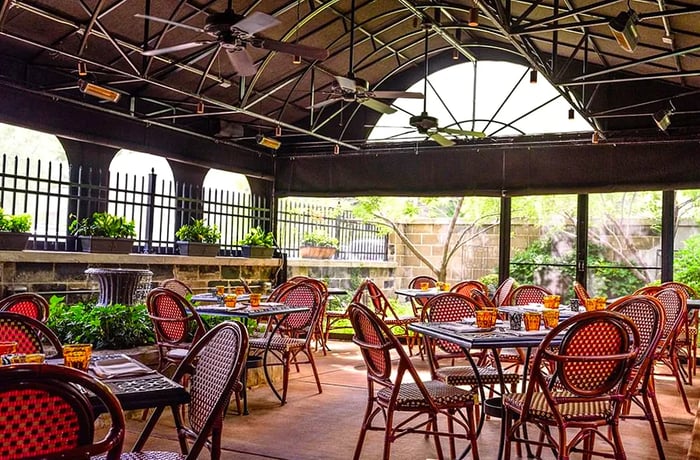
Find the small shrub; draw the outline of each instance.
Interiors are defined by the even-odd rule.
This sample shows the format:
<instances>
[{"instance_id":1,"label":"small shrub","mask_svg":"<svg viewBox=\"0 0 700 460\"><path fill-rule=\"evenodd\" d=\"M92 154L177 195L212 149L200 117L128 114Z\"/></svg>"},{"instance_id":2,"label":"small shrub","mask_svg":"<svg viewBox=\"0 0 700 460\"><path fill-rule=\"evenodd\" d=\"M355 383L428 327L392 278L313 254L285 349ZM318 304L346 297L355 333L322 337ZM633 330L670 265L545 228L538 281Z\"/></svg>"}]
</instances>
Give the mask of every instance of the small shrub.
<instances>
[{"instance_id":1,"label":"small shrub","mask_svg":"<svg viewBox=\"0 0 700 460\"><path fill-rule=\"evenodd\" d=\"M3 208L0 208L0 231L7 232L22 233L29 232L31 228L31 217L29 214L13 215L4 214Z\"/></svg>"},{"instance_id":2,"label":"small shrub","mask_svg":"<svg viewBox=\"0 0 700 460\"><path fill-rule=\"evenodd\" d=\"M50 312L48 325L57 335L63 343L91 343L95 349L126 349L151 344L155 341L152 324L148 317L146 308L143 304L131 306L116 304L103 307L92 304L80 303L73 305L67 305L64 297L52 296L50 300Z\"/></svg>"}]
</instances>

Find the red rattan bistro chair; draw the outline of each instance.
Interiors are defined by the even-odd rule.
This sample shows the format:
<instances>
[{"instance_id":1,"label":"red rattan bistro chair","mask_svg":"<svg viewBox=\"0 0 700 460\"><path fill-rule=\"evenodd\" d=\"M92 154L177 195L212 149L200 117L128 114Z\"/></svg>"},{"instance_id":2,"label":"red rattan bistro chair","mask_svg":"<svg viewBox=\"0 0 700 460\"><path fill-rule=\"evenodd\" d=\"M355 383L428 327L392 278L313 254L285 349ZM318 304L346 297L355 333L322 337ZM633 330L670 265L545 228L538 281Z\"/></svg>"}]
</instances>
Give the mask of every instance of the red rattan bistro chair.
<instances>
[{"instance_id":1,"label":"red rattan bistro chair","mask_svg":"<svg viewBox=\"0 0 700 460\"><path fill-rule=\"evenodd\" d=\"M437 281L433 276L421 275L415 277L409 281L408 286L409 289L421 289L421 284L426 282L429 288L435 288L437 285ZM429 299L428 297L409 297L412 308L415 317L422 318L423 310Z\"/></svg>"},{"instance_id":2,"label":"red rattan bistro chair","mask_svg":"<svg viewBox=\"0 0 700 460\"><path fill-rule=\"evenodd\" d=\"M450 292L453 292L465 295L469 298L474 290L478 290L486 296L489 294L488 287L484 284L479 281L475 280L464 280L466 281L461 281L455 284L451 287Z\"/></svg>"},{"instance_id":3,"label":"red rattan bistro chair","mask_svg":"<svg viewBox=\"0 0 700 460\"><path fill-rule=\"evenodd\" d=\"M4 312L0 312L0 341L13 341L17 342L17 353L27 354L36 353L44 353L47 358L59 358L63 356L62 351L62 345L60 340L53 331L44 324L37 320L19 313Z\"/></svg>"},{"instance_id":4,"label":"red rattan bistro chair","mask_svg":"<svg viewBox=\"0 0 700 460\"><path fill-rule=\"evenodd\" d=\"M525 393L512 393L504 395L506 442L504 459L509 460L512 442L551 448L559 459L569 459L572 452L583 452L583 459L590 455L601 455L600 451L595 451L595 440L602 441L614 451L604 457L622 459L626 457L618 428L621 409L629 397L630 383L629 376L639 352L639 334L632 320L621 314L608 311L594 311L582 313L566 320L550 331L536 351ZM564 335L558 347L550 346L560 333ZM602 427L608 427L610 437L603 431Z\"/></svg>"},{"instance_id":5,"label":"red rattan bistro chair","mask_svg":"<svg viewBox=\"0 0 700 460\"><path fill-rule=\"evenodd\" d=\"M362 284L358 287L351 302L352 303L366 304L372 307L377 315L386 325L394 330L397 328L400 332L397 336L402 337L405 341L409 350L409 355L412 355L413 340L408 327L409 324L417 321L421 318L414 316L399 316L393 308L389 301L379 287L371 279L365 279Z\"/></svg>"},{"instance_id":6,"label":"red rattan bistro chair","mask_svg":"<svg viewBox=\"0 0 700 460\"><path fill-rule=\"evenodd\" d=\"M675 346L676 350L680 357L685 358L687 362L687 373L686 373L688 384L692 386L692 377L696 374L697 348L697 343L699 320L698 310L692 310L688 309L688 315L683 328L676 338ZM673 288L678 290L686 295L686 300L693 299L699 297L693 288L683 283L673 281L667 282L661 284L660 288Z\"/></svg>"},{"instance_id":7,"label":"red rattan bistro chair","mask_svg":"<svg viewBox=\"0 0 700 460\"><path fill-rule=\"evenodd\" d=\"M355 460L360 458L367 431L379 431L384 433L384 447L382 459L389 460L392 442L403 435L414 433L434 436L438 458L443 459L440 437L448 437L450 441L450 458L456 458L455 439L467 440L474 459L478 459L477 442L474 417L474 393L436 380L423 382L405 351L386 323L375 313L364 305L353 303L349 306L350 320L354 330L353 342L359 346L367 371L368 402L354 455ZM447 418L447 431L438 429L438 416ZM398 421L400 413L411 413L407 418L402 418ZM455 426L461 428L463 432L455 433ZM384 419L374 424L376 418ZM373 458L380 458L375 452Z\"/></svg>"},{"instance_id":8,"label":"red rattan bistro chair","mask_svg":"<svg viewBox=\"0 0 700 460\"><path fill-rule=\"evenodd\" d=\"M522 285L514 288L507 301L507 305L520 306L527 305L530 303L543 303L544 296L551 295L550 291L542 287L533 285Z\"/></svg>"},{"instance_id":9,"label":"red rattan bistro chair","mask_svg":"<svg viewBox=\"0 0 700 460\"><path fill-rule=\"evenodd\" d=\"M177 365L183 360L191 346L206 332L206 327L196 310L185 298L176 292L167 288L159 287L150 291L147 297L146 302L149 316L154 326L157 347L159 354L159 364L158 369L161 373L170 366Z\"/></svg>"},{"instance_id":10,"label":"red rattan bistro chair","mask_svg":"<svg viewBox=\"0 0 700 460\"><path fill-rule=\"evenodd\" d=\"M182 281L174 278L168 279L161 282L160 287L168 289L175 292L184 298L187 298L188 295L192 295L193 293L192 289L186 284Z\"/></svg>"},{"instance_id":11,"label":"red rattan bistro chair","mask_svg":"<svg viewBox=\"0 0 700 460\"><path fill-rule=\"evenodd\" d=\"M622 417L627 418L640 418L645 420L649 423L656 446L659 460L665 458L663 448L654 417L654 408L658 409L652 379L653 356L659 343L665 323L665 315L663 307L657 298L649 296L625 296L609 306L608 310L620 313L630 318L637 328L640 338L638 354L631 377L630 390L630 402L634 402L642 411L642 417L629 415L629 407L626 407ZM655 415L660 419L660 412Z\"/></svg>"},{"instance_id":12,"label":"red rattan bistro chair","mask_svg":"<svg viewBox=\"0 0 700 460\"><path fill-rule=\"evenodd\" d=\"M450 385L469 386L474 390L479 390L479 385L488 386L493 390L493 386L502 383L497 369L491 366L481 366L475 367L466 361L464 350L453 342L439 339L431 339L424 335L425 348L428 354L432 378L446 383ZM466 296L456 293L443 293L435 296L430 299L427 306L429 322L452 322L461 321L466 318L474 318L478 306ZM520 374L513 372L503 372L503 382L512 385L511 389L515 392L515 386L520 378ZM451 365L443 366L440 361L447 361ZM462 361L462 364L455 365L456 360Z\"/></svg>"},{"instance_id":13,"label":"red rattan bistro chair","mask_svg":"<svg viewBox=\"0 0 700 460\"><path fill-rule=\"evenodd\" d=\"M288 306L308 307L309 311L289 314L278 328L272 327L273 321L269 322L267 334L263 337L250 339L251 353L266 356L265 366L283 366L283 385L280 400L283 405L286 401L291 365L307 364L311 366L317 386L318 393L322 393L322 387L311 349L311 342L322 311L322 305L321 292L312 284L303 282L285 283L275 296L275 301L283 303ZM299 356L305 356L305 361L299 361ZM275 359L270 361L270 354Z\"/></svg>"},{"instance_id":14,"label":"red rattan bistro chair","mask_svg":"<svg viewBox=\"0 0 700 460\"><path fill-rule=\"evenodd\" d=\"M248 334L243 323L231 321L218 324L204 335L198 342L194 344L175 372L173 378L176 382L188 385L191 399L185 416L179 405L170 406L180 446L182 452L151 452L142 450L165 408L161 406L154 411L133 447L135 452L122 454L121 460L193 460L202 458L201 453L205 446L211 450L211 459L220 459L221 453L222 425L232 392L238 392L242 388L239 378L246 359L248 347Z\"/></svg>"},{"instance_id":15,"label":"red rattan bistro chair","mask_svg":"<svg viewBox=\"0 0 700 460\"><path fill-rule=\"evenodd\" d=\"M492 298L492 302L498 307L502 306L507 305L506 301L507 301L514 287L515 281L511 276L502 282L495 290Z\"/></svg>"},{"instance_id":16,"label":"red rattan bistro chair","mask_svg":"<svg viewBox=\"0 0 700 460\"><path fill-rule=\"evenodd\" d=\"M582 308L586 306L586 300L591 298L585 287L580 283L578 281L574 281L573 287L575 295L579 302Z\"/></svg>"},{"instance_id":17,"label":"red rattan bistro chair","mask_svg":"<svg viewBox=\"0 0 700 460\"><path fill-rule=\"evenodd\" d=\"M0 426L0 458L5 460L24 459L88 459L95 455L104 454L107 460L116 460L120 458L125 434L125 422L120 403L108 387L85 372L67 367L47 364L18 364L0 367L0 412L2 419ZM111 419L108 431L99 439L95 440L95 424L94 401L85 396L88 392L99 401Z\"/></svg>"},{"instance_id":18,"label":"red rattan bistro chair","mask_svg":"<svg viewBox=\"0 0 700 460\"><path fill-rule=\"evenodd\" d=\"M45 298L35 293L18 293L0 300L0 311L5 311L22 314L35 319L43 323L47 322L49 315L49 305Z\"/></svg>"}]
</instances>

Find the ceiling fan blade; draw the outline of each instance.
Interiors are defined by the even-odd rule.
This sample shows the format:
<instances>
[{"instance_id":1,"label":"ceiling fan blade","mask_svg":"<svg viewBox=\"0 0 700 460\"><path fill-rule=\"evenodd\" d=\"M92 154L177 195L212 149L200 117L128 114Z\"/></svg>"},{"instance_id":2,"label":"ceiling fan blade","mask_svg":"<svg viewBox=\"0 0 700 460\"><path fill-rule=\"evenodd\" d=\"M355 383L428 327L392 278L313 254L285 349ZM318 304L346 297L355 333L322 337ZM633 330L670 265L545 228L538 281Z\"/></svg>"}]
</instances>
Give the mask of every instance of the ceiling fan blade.
<instances>
[{"instance_id":1,"label":"ceiling fan blade","mask_svg":"<svg viewBox=\"0 0 700 460\"><path fill-rule=\"evenodd\" d=\"M357 86L356 81L350 78L341 76L334 76L337 82L341 89L351 92L357 92Z\"/></svg>"},{"instance_id":2,"label":"ceiling fan blade","mask_svg":"<svg viewBox=\"0 0 700 460\"><path fill-rule=\"evenodd\" d=\"M226 53L233 67L239 76L252 76L257 72L257 68L253 62L252 59L245 49L241 48L227 48Z\"/></svg>"},{"instance_id":3,"label":"ceiling fan blade","mask_svg":"<svg viewBox=\"0 0 700 460\"><path fill-rule=\"evenodd\" d=\"M169 53L188 49L201 46L217 43L215 40L201 40L181 44L168 47L143 51L141 54L145 56L155 56Z\"/></svg>"},{"instance_id":4,"label":"ceiling fan blade","mask_svg":"<svg viewBox=\"0 0 700 460\"><path fill-rule=\"evenodd\" d=\"M455 142L443 136L440 133L437 132L430 134L427 136L441 146L446 147L455 145Z\"/></svg>"},{"instance_id":5,"label":"ceiling fan blade","mask_svg":"<svg viewBox=\"0 0 700 460\"><path fill-rule=\"evenodd\" d=\"M425 98L423 94L418 92L392 91L370 91L365 94L370 97L385 99L397 99L402 98L421 99Z\"/></svg>"},{"instance_id":6,"label":"ceiling fan blade","mask_svg":"<svg viewBox=\"0 0 700 460\"><path fill-rule=\"evenodd\" d=\"M391 114L396 112L396 110L387 104L377 100L370 98L365 98L359 99L358 97L357 102L371 109L384 114Z\"/></svg>"},{"instance_id":7,"label":"ceiling fan blade","mask_svg":"<svg viewBox=\"0 0 700 460\"><path fill-rule=\"evenodd\" d=\"M251 45L273 51L280 52L293 55L297 55L312 60L324 60L329 57L329 53L326 49L292 43L282 42L269 39L259 39L251 42Z\"/></svg>"},{"instance_id":8,"label":"ceiling fan blade","mask_svg":"<svg viewBox=\"0 0 700 460\"><path fill-rule=\"evenodd\" d=\"M251 35L274 26L279 25L281 21L267 14L260 12L253 12L234 24L230 28L239 30Z\"/></svg>"},{"instance_id":9,"label":"ceiling fan blade","mask_svg":"<svg viewBox=\"0 0 700 460\"><path fill-rule=\"evenodd\" d=\"M339 98L330 98L323 101L318 102L311 106L307 107L307 109L316 109L324 107L328 105L330 105L340 100Z\"/></svg>"},{"instance_id":10,"label":"ceiling fan blade","mask_svg":"<svg viewBox=\"0 0 700 460\"><path fill-rule=\"evenodd\" d=\"M484 132L464 130L457 129L451 128L438 128L438 131L443 133L473 137L478 138L483 138L486 136Z\"/></svg>"},{"instance_id":11,"label":"ceiling fan blade","mask_svg":"<svg viewBox=\"0 0 700 460\"><path fill-rule=\"evenodd\" d=\"M170 25L191 30L202 33L205 33L205 30L199 27L193 26L186 24L173 21L149 15L135 14L134 16L141 19L146 19L152 21Z\"/></svg>"}]
</instances>

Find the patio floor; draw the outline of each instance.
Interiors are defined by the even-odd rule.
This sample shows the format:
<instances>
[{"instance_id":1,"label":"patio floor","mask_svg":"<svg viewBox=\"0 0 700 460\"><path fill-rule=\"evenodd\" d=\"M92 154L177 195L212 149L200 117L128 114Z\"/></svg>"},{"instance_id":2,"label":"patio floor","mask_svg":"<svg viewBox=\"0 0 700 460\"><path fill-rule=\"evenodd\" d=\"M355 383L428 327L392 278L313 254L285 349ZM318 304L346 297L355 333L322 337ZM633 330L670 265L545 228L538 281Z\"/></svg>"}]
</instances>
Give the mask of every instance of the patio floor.
<instances>
[{"instance_id":1,"label":"patio floor","mask_svg":"<svg viewBox=\"0 0 700 460\"><path fill-rule=\"evenodd\" d=\"M222 459L344 460L352 458L366 402L366 376L363 363L356 346L350 342L330 341L331 350L325 358L319 350L315 355L324 391L319 395L309 365L302 365L300 373L292 372L287 405L281 406L268 387L259 387L249 392L250 416L240 416L233 412L228 414L224 423ZM657 380L657 390L670 441L663 442L667 459L685 458L690 441L694 415L686 413L672 380L660 376ZM620 424L628 458L637 460L657 458L647 422L627 419ZM431 459L436 457L432 441L419 435L410 435L393 442L392 459ZM146 446L147 450L179 450L170 413L166 411ZM478 442L481 459L488 460L497 459L500 419L491 419L486 421ZM380 432L368 433L363 451L362 459L380 459L383 441ZM144 424L140 419L133 418L127 421L128 430L125 451L130 448ZM693 387L685 386L692 407L696 409L700 395L700 384L695 381ZM414 361L419 369L427 370L427 364L414 356ZM551 452L547 452L542 458L552 458Z\"/></svg>"}]
</instances>

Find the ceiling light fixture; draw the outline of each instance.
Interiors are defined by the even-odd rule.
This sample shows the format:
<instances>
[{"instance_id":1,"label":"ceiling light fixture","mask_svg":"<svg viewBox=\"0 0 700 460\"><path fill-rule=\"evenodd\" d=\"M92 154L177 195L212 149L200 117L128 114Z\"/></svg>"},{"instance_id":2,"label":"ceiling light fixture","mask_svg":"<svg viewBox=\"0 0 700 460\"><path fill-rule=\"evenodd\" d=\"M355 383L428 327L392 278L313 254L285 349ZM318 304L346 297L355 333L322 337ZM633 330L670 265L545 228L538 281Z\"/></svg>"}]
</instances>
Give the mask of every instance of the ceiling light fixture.
<instances>
[{"instance_id":1,"label":"ceiling light fixture","mask_svg":"<svg viewBox=\"0 0 700 460\"><path fill-rule=\"evenodd\" d=\"M121 94L117 92L107 88L91 83L89 83L84 80L79 80L78 85L79 90L84 94L86 94L108 101L116 103L121 98Z\"/></svg>"},{"instance_id":2,"label":"ceiling light fixture","mask_svg":"<svg viewBox=\"0 0 700 460\"><path fill-rule=\"evenodd\" d=\"M605 140L605 138L603 134L599 131L594 131L592 137L592 141L591 139L592 144L597 144L600 142Z\"/></svg>"},{"instance_id":3,"label":"ceiling light fixture","mask_svg":"<svg viewBox=\"0 0 700 460\"><path fill-rule=\"evenodd\" d=\"M333 153L334 155L338 155L340 152L340 146L337 144L334 145Z\"/></svg>"},{"instance_id":4,"label":"ceiling light fixture","mask_svg":"<svg viewBox=\"0 0 700 460\"><path fill-rule=\"evenodd\" d=\"M274 150L278 150L281 146L281 141L268 137L261 135L257 135L256 140L257 144Z\"/></svg>"},{"instance_id":5,"label":"ceiling light fixture","mask_svg":"<svg viewBox=\"0 0 700 460\"><path fill-rule=\"evenodd\" d=\"M300 55L293 55L293 58L292 63L296 65L300 65L302 63L302 59Z\"/></svg>"},{"instance_id":6,"label":"ceiling light fixture","mask_svg":"<svg viewBox=\"0 0 700 460\"><path fill-rule=\"evenodd\" d=\"M469 10L469 20L468 25L471 27L475 27L479 26L479 9L476 7L471 7Z\"/></svg>"},{"instance_id":7,"label":"ceiling light fixture","mask_svg":"<svg viewBox=\"0 0 700 460\"><path fill-rule=\"evenodd\" d=\"M637 14L634 10L630 9L620 13L608 23L613 35L621 48L629 52L634 52L639 40L639 36L636 24L638 20Z\"/></svg>"},{"instance_id":8,"label":"ceiling light fixture","mask_svg":"<svg viewBox=\"0 0 700 460\"><path fill-rule=\"evenodd\" d=\"M452 60L459 60L459 53L457 49L453 49L452 54Z\"/></svg>"},{"instance_id":9,"label":"ceiling light fixture","mask_svg":"<svg viewBox=\"0 0 700 460\"><path fill-rule=\"evenodd\" d=\"M537 70L534 69L530 71L530 83L535 84L537 83L538 78L538 74Z\"/></svg>"},{"instance_id":10,"label":"ceiling light fixture","mask_svg":"<svg viewBox=\"0 0 700 460\"><path fill-rule=\"evenodd\" d=\"M81 61L79 61L77 65L78 72L78 76L83 77L87 76L87 67L85 62Z\"/></svg>"},{"instance_id":11,"label":"ceiling light fixture","mask_svg":"<svg viewBox=\"0 0 700 460\"><path fill-rule=\"evenodd\" d=\"M203 101L202 102L201 100L197 102L196 109L196 113L199 114L203 114L205 110L205 107Z\"/></svg>"},{"instance_id":12,"label":"ceiling light fixture","mask_svg":"<svg viewBox=\"0 0 700 460\"><path fill-rule=\"evenodd\" d=\"M275 135L276 137L280 137L282 134L282 129L280 125L277 125L275 128Z\"/></svg>"},{"instance_id":13,"label":"ceiling light fixture","mask_svg":"<svg viewBox=\"0 0 700 460\"><path fill-rule=\"evenodd\" d=\"M568 118L569 120L573 120L575 117L575 112L573 108L570 108L568 112Z\"/></svg>"}]
</instances>

